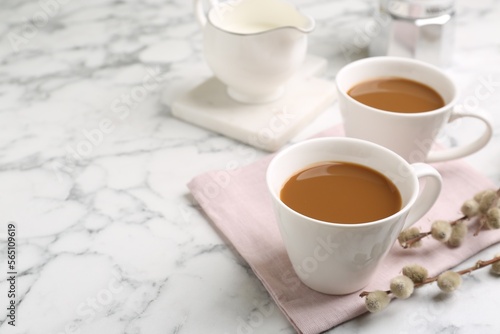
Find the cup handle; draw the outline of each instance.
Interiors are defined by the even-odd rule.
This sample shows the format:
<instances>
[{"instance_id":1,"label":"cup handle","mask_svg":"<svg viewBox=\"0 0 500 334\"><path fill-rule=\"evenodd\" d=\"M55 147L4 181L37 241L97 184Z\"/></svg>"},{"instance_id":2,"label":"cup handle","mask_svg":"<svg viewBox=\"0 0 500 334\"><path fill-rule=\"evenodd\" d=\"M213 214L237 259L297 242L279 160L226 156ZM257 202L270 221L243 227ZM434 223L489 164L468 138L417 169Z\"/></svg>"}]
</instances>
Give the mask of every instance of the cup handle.
<instances>
[{"instance_id":1,"label":"cup handle","mask_svg":"<svg viewBox=\"0 0 500 334\"><path fill-rule=\"evenodd\" d=\"M431 151L425 161L429 163L434 162L439 162L461 158L471 154L483 148L490 140L493 134L493 127L491 121L484 116L475 113L459 110L455 107L448 122L449 123L461 118L468 117L475 118L481 121L485 124L485 129L481 136L480 136L471 142L460 146L442 150L443 151Z\"/></svg>"},{"instance_id":2,"label":"cup handle","mask_svg":"<svg viewBox=\"0 0 500 334\"><path fill-rule=\"evenodd\" d=\"M425 215L429 211L436 201L441 191L442 185L442 180L441 176L436 169L424 163L414 163L411 165L418 179L425 179L425 183L407 217L405 223L404 229L405 229L412 225Z\"/></svg>"}]
</instances>

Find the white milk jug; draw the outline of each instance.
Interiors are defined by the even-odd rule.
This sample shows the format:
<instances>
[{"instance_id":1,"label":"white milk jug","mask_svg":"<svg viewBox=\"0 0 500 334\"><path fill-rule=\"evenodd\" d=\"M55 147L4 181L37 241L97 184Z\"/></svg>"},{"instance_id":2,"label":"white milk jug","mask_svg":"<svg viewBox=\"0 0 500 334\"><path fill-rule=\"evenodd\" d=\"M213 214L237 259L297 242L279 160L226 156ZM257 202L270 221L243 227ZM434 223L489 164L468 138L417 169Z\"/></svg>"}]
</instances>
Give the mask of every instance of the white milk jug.
<instances>
[{"instance_id":1,"label":"white milk jug","mask_svg":"<svg viewBox=\"0 0 500 334\"><path fill-rule=\"evenodd\" d=\"M196 17L203 28L204 57L217 78L227 86L227 91L230 97L237 101L245 103L265 103L273 101L283 96L287 82L303 63L307 49L307 34L314 29L315 23L313 19L301 13L291 4L283 0L241 0L222 2L213 1L212 7L206 16L203 7L203 0L194 0Z\"/></svg>"}]
</instances>

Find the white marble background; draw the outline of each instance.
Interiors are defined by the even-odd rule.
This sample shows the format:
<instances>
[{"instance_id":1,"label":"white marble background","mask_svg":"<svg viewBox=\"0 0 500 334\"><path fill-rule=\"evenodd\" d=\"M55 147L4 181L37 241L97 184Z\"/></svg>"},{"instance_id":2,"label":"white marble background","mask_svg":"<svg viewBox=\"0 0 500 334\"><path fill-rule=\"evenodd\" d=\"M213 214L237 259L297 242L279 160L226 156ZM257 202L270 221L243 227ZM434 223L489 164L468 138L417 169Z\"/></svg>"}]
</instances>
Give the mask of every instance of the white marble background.
<instances>
[{"instance_id":1,"label":"white marble background","mask_svg":"<svg viewBox=\"0 0 500 334\"><path fill-rule=\"evenodd\" d=\"M135 1L4 0L0 5L0 230L5 235L7 222L16 222L18 246L16 327L7 325L7 245L0 240L0 333L64 333L294 333L292 328L244 261L228 247L188 197L185 184L194 176L211 169L223 168L232 159L244 165L267 153L251 149L242 154L240 143L172 118L169 107L159 103L162 93L170 99L181 90L205 78L210 74L201 57L201 34L195 22L189 0ZM436 293L436 286L425 287L410 300L393 303L383 314L363 316L335 328L331 333L500 333L500 281L483 270L465 278L462 290L447 299ZM487 79L495 82L489 97L478 102L478 106L492 117L496 130L494 139L484 150L466 159L500 186L500 2L491 0L458 1L458 21L456 49L452 67L447 70L457 81L464 101ZM333 80L338 69L348 61L366 56L360 32L374 11L374 0L354 1L294 0L297 5L318 20L318 28L310 37L310 52L327 58L331 62L325 77ZM334 104L296 137L296 141L339 122L338 108ZM477 126L464 124L449 128L440 140L453 145L474 136ZM467 261L463 266L500 252L498 244Z\"/></svg>"}]
</instances>

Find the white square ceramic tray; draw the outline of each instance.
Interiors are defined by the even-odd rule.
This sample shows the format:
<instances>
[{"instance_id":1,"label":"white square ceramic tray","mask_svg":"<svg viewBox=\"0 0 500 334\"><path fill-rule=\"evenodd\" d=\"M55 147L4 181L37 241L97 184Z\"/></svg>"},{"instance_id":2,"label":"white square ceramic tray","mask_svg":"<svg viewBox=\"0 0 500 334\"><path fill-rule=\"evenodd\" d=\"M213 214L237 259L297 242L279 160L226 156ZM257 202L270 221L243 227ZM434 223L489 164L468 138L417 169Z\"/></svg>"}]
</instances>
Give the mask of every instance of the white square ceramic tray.
<instances>
[{"instance_id":1,"label":"white square ceramic tray","mask_svg":"<svg viewBox=\"0 0 500 334\"><path fill-rule=\"evenodd\" d=\"M331 105L335 98L336 90L333 82L316 77L325 70L327 63L325 59L319 57L308 55L302 67L287 85L284 96L273 102L265 104L244 104L234 101L227 95L225 86L213 76L191 90L181 93L172 104L172 114L176 117L185 121L268 151L275 151L281 147L315 117Z\"/></svg>"}]
</instances>

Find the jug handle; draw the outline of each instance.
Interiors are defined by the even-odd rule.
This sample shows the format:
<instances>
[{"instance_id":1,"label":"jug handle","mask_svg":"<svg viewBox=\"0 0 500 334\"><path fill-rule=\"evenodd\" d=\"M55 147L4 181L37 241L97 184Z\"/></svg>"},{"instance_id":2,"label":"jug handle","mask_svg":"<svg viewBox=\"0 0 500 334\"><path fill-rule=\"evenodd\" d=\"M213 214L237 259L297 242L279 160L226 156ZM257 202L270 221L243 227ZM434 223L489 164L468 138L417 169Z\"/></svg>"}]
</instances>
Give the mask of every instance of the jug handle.
<instances>
[{"instance_id":1,"label":"jug handle","mask_svg":"<svg viewBox=\"0 0 500 334\"><path fill-rule=\"evenodd\" d=\"M201 27L204 27L207 21L207 20L205 12L203 5L203 0L194 0L193 2L195 15L197 19L197 20ZM218 5L218 0L210 0L210 2L212 6L213 7Z\"/></svg>"}]
</instances>

